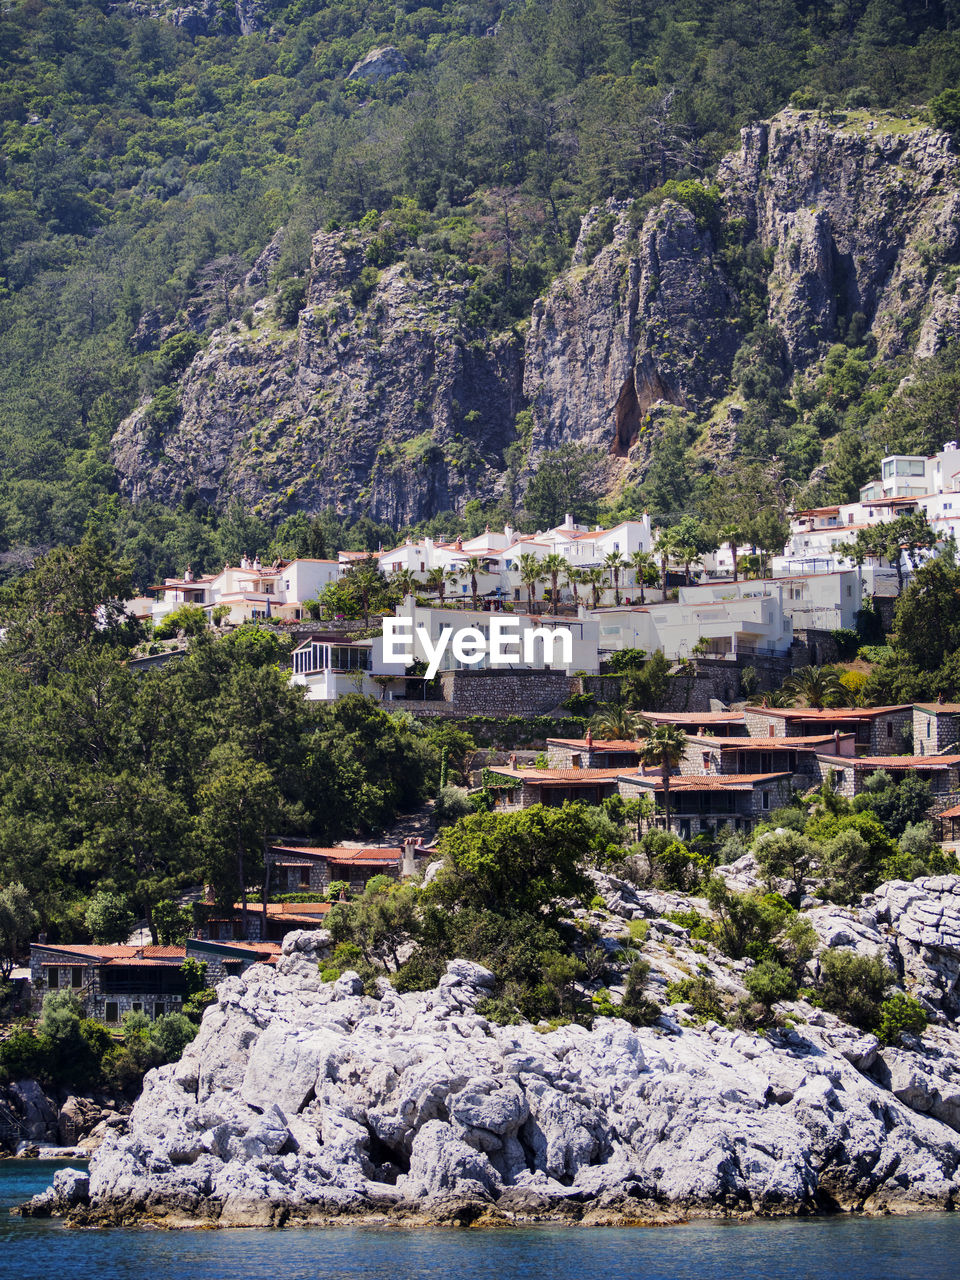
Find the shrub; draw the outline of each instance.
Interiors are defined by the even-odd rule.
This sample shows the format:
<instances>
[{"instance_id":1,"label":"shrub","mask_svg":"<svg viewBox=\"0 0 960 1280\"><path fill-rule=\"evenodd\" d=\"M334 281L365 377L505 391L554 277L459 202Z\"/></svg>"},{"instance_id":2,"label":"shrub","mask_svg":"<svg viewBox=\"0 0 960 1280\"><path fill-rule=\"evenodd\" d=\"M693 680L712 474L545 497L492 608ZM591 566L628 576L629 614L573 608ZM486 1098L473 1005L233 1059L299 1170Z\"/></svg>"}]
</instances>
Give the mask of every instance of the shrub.
<instances>
[{"instance_id":1,"label":"shrub","mask_svg":"<svg viewBox=\"0 0 960 1280\"><path fill-rule=\"evenodd\" d=\"M757 965L744 976L744 983L750 996L764 1011L764 1021L769 1020L776 1002L794 1000L797 994L797 983L789 969L773 960L766 960Z\"/></svg>"},{"instance_id":2,"label":"shrub","mask_svg":"<svg viewBox=\"0 0 960 1280\"><path fill-rule=\"evenodd\" d=\"M435 817L438 825L449 825L468 815L472 810L468 793L465 788L453 785L448 785L440 788L435 803Z\"/></svg>"},{"instance_id":3,"label":"shrub","mask_svg":"<svg viewBox=\"0 0 960 1280\"><path fill-rule=\"evenodd\" d=\"M689 1005L697 1016L706 1019L722 1021L725 1015L719 990L713 980L704 976L685 979L669 984L667 988L667 995L670 1003L684 1003Z\"/></svg>"},{"instance_id":4,"label":"shrub","mask_svg":"<svg viewBox=\"0 0 960 1280\"><path fill-rule=\"evenodd\" d=\"M884 1044L894 1045L898 1044L903 1033L919 1037L928 1024L928 1016L920 1003L915 998L897 991L880 1005L880 1019L878 1037Z\"/></svg>"},{"instance_id":5,"label":"shrub","mask_svg":"<svg viewBox=\"0 0 960 1280\"><path fill-rule=\"evenodd\" d=\"M623 1000L617 1011L618 1015L637 1026L646 1026L653 1025L661 1015L662 1011L659 1005L644 995L644 990L650 967L646 961L639 959L634 961L628 973Z\"/></svg>"},{"instance_id":6,"label":"shrub","mask_svg":"<svg viewBox=\"0 0 960 1280\"><path fill-rule=\"evenodd\" d=\"M831 948L822 952L820 958L820 999L824 1008L865 1030L874 1031L880 1026L881 1006L893 978L879 957L860 956L849 950Z\"/></svg>"},{"instance_id":7,"label":"shrub","mask_svg":"<svg viewBox=\"0 0 960 1280\"><path fill-rule=\"evenodd\" d=\"M193 1040L197 1033L197 1028L185 1014L175 1012L163 1015L156 1020L149 1029L149 1036L166 1063L178 1061L187 1045Z\"/></svg>"},{"instance_id":8,"label":"shrub","mask_svg":"<svg viewBox=\"0 0 960 1280\"><path fill-rule=\"evenodd\" d=\"M275 304L275 312L280 323L285 327L294 327L298 322L299 314L304 305L306 296L306 280L298 278L292 278L285 281L281 288Z\"/></svg>"}]
</instances>

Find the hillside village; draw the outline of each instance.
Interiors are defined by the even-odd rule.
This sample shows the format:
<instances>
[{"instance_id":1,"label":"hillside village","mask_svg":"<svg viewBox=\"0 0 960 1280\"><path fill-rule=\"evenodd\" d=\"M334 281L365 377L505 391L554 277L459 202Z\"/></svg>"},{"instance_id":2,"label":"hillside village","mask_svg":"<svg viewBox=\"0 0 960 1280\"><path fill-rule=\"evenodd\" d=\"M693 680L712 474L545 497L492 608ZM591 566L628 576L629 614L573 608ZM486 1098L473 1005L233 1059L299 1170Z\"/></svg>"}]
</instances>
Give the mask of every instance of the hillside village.
<instances>
[{"instance_id":1,"label":"hillside village","mask_svg":"<svg viewBox=\"0 0 960 1280\"><path fill-rule=\"evenodd\" d=\"M960 813L960 704L939 699L867 706L857 657L891 629L900 591L938 557L954 558L949 495L956 491L955 445L932 459L890 458L856 504L792 514L787 546L763 558L730 527L724 544L702 551L652 527L648 517L590 530L568 516L554 529L532 535L487 530L475 538L421 539L375 553L263 563L246 557L216 574L185 574L124 605L124 616L148 631L128 663L138 676L187 660L196 639L260 633L283 640L280 676L307 704L336 705L364 696L373 708L474 734L453 785L442 776L435 799L408 805L412 813L375 840L320 843L305 836L265 834L262 881L244 883L236 900L203 886L176 908L178 940L140 922L131 936L99 943L68 936L22 938L12 984L21 1011L68 992L85 1017L109 1029L171 1025L201 1014L217 983L283 961L290 937L334 933L326 964L335 977L349 954L400 973L415 961L413 916L396 937L349 950L366 902L432 880L447 855L444 832L470 811L507 823L543 813L594 813L623 848L603 859L589 927L606 937L607 917L638 893L658 922L710 919L715 883L750 895L775 886L814 921L814 933L829 950L856 923L856 894L883 881L877 858L893 873L960 873L954 854ZM8 1141L32 1151L41 1139L96 1145L112 1123L110 1110L89 1103L79 1119L75 1100L18 1102L14 1091L0 1120ZM497 616L515 619L519 635L538 633L540 644L504 668L456 660L448 650L432 680L425 675L426 642L447 627L474 627L484 636ZM824 814L869 815L898 812L882 839L861 822L846 871L804 831L823 831ZM384 659L384 617L424 628L410 668ZM653 947L649 982L683 1006L684 972ZM604 944L611 964L598 1000L629 1002L629 966L616 978L617 932ZM901 975L905 995L928 1020L949 1015L951 994L931 998ZM697 999L720 1011L725 984L744 982L721 964ZM552 663L548 637L559 627L573 632L572 651L563 663ZM365 584L352 618L339 611L357 580ZM787 848L778 861L762 851L771 831ZM697 929L686 923L683 945L691 945ZM825 888L833 874L849 887ZM782 991L788 1003L800 977ZM392 587L393 608L379 608Z\"/></svg>"}]
</instances>

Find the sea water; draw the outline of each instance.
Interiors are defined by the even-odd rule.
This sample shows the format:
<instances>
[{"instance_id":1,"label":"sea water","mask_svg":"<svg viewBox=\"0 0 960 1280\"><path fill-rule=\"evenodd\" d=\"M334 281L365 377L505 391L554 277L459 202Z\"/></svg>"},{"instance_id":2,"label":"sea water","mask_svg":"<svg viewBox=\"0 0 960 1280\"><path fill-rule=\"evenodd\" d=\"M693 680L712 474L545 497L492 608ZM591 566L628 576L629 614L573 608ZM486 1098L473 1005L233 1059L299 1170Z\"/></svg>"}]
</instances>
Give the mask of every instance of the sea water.
<instances>
[{"instance_id":1,"label":"sea water","mask_svg":"<svg viewBox=\"0 0 960 1280\"><path fill-rule=\"evenodd\" d=\"M867 1219L846 1217L737 1223L696 1222L680 1227L605 1229L555 1227L496 1230L333 1228L173 1231L144 1229L68 1230L55 1220L9 1218L6 1209L48 1186L58 1165L50 1162L0 1161L0 1279L7 1280L517 1280L960 1280L960 1214L928 1214L902 1218Z\"/></svg>"}]
</instances>

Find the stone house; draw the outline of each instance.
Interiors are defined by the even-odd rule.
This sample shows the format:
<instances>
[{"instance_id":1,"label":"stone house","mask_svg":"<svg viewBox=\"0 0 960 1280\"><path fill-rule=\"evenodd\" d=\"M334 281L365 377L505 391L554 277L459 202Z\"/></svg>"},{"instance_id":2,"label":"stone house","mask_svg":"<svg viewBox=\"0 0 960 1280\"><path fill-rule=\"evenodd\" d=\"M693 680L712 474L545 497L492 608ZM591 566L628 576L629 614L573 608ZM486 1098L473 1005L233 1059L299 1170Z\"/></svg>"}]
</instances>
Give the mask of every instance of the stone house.
<instances>
[{"instance_id":1,"label":"stone house","mask_svg":"<svg viewBox=\"0 0 960 1280\"><path fill-rule=\"evenodd\" d=\"M491 774L515 784L510 796L500 807L524 809L536 804L559 806L568 801L595 805L617 793L621 768L556 768L538 769L496 765L489 768Z\"/></svg>"},{"instance_id":2,"label":"stone house","mask_svg":"<svg viewBox=\"0 0 960 1280\"><path fill-rule=\"evenodd\" d=\"M745 714L743 711L728 711L722 712L706 711L651 712L643 711L643 717L654 724L668 723L675 724L687 734L703 733L718 737L739 736L748 736Z\"/></svg>"},{"instance_id":3,"label":"stone house","mask_svg":"<svg viewBox=\"0 0 960 1280\"><path fill-rule=\"evenodd\" d=\"M929 755L938 753L949 747L956 747L960 741L960 703L914 703L913 712L913 749L919 755Z\"/></svg>"},{"instance_id":4,"label":"stone house","mask_svg":"<svg viewBox=\"0 0 960 1280\"><path fill-rule=\"evenodd\" d=\"M871 755L896 755L908 749L913 722L913 706L905 705L865 708L833 708L820 710L812 708L778 708L751 706L744 709L749 736L792 737L822 736L825 732L853 733L858 754Z\"/></svg>"},{"instance_id":5,"label":"stone house","mask_svg":"<svg viewBox=\"0 0 960 1280\"><path fill-rule=\"evenodd\" d=\"M318 899L325 898L329 883L336 881L345 881L353 893L362 892L369 879L376 875L387 875L395 878L415 872L422 852L416 841L410 840L402 847L322 847L289 843L275 845L267 852L269 894L317 892Z\"/></svg>"},{"instance_id":6,"label":"stone house","mask_svg":"<svg viewBox=\"0 0 960 1280\"><path fill-rule=\"evenodd\" d=\"M821 773L816 754L832 754L844 759L855 755L855 735L835 733L827 735L795 738L775 737L720 739L699 735L688 738L687 746L680 763L681 775L740 774L787 772L794 776L796 786L811 786Z\"/></svg>"},{"instance_id":7,"label":"stone house","mask_svg":"<svg viewBox=\"0 0 960 1280\"><path fill-rule=\"evenodd\" d=\"M933 756L862 756L850 759L838 760L837 756L818 753L819 782L831 779L834 788L838 793L851 798L863 790L866 779L879 770L884 770L898 780L907 774L913 774L929 781L933 800L932 811L939 812L960 798L960 754Z\"/></svg>"},{"instance_id":8,"label":"stone house","mask_svg":"<svg viewBox=\"0 0 960 1280\"><path fill-rule=\"evenodd\" d=\"M187 942L185 950L187 958L196 960L207 965L205 979L208 987L212 987L229 977L236 976L255 963L275 964L281 953L280 942L221 942L192 937ZM298 927L292 924L291 929Z\"/></svg>"},{"instance_id":9,"label":"stone house","mask_svg":"<svg viewBox=\"0 0 960 1280\"><path fill-rule=\"evenodd\" d=\"M252 901L247 904L245 919L242 904L237 902L230 908L211 908L205 921L196 928L197 938L206 942L279 943L286 933L300 929L315 929L323 927L324 918L332 905L326 901L298 903L267 903Z\"/></svg>"},{"instance_id":10,"label":"stone house","mask_svg":"<svg viewBox=\"0 0 960 1280\"><path fill-rule=\"evenodd\" d=\"M152 1018L179 1010L186 995L185 979L181 969L186 953L183 946L88 945L84 944L55 945L34 942L31 946L30 967L34 1002L38 1007L47 991L70 990L79 998L85 1015L111 1025L119 1023L126 1012L135 1011Z\"/></svg>"},{"instance_id":11,"label":"stone house","mask_svg":"<svg viewBox=\"0 0 960 1280\"><path fill-rule=\"evenodd\" d=\"M602 769L638 767L642 744L634 740L608 740L596 739L588 732L585 738L565 739L547 738L547 760L549 768L564 769Z\"/></svg>"},{"instance_id":12,"label":"stone house","mask_svg":"<svg viewBox=\"0 0 960 1280\"><path fill-rule=\"evenodd\" d=\"M773 810L789 803L791 795L791 774L783 772L739 775L734 774L670 776L670 830L685 841L701 834L713 834L725 831L749 832ZM619 790L624 799L653 798L655 807L653 816L644 821L644 828L663 828L665 824L663 797L663 778L658 773L647 775L622 775L619 781Z\"/></svg>"}]
</instances>

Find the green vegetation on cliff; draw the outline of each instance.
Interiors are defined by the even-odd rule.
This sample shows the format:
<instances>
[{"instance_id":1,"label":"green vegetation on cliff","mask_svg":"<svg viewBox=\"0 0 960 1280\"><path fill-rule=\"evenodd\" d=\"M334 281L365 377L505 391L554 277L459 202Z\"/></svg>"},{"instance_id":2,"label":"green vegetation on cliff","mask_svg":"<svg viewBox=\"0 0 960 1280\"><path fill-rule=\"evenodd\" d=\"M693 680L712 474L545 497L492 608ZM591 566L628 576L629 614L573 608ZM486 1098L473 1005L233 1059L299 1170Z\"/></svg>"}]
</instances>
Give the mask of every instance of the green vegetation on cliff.
<instances>
[{"instance_id":1,"label":"green vegetation on cliff","mask_svg":"<svg viewBox=\"0 0 960 1280\"><path fill-rule=\"evenodd\" d=\"M150 18L104 2L18 0L0 16L2 155L0 199L0 546L9 572L19 570L33 547L76 541L92 517L135 556L139 578L233 544L193 494L175 514L147 506L133 519L117 500L109 443L117 424L144 395L159 427L177 416L176 378L214 323L240 319L237 285L279 225L289 227L281 253L253 293L283 282L288 324L308 266L311 231L332 221L345 226L400 199L425 213L413 250L429 268L437 252L469 263L472 315L493 326L515 323L567 258L581 212L604 196L638 197L671 179L698 176L732 143L741 124L774 111L799 90L805 102L898 107L955 89L960 63L953 4L853 3L841 9L766 1L748 11L735 0L693 0L641 9L630 0L566 0L506 8L494 3L424 7L269 0L252 34L241 35L228 6L218 6L205 35ZM373 48L390 43L401 51L407 70L377 83L346 79L352 64ZM941 100L938 120L951 124L949 91ZM241 528L248 551L268 540ZM851 429L851 475L859 474Z\"/></svg>"}]
</instances>

